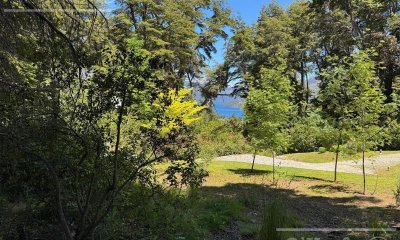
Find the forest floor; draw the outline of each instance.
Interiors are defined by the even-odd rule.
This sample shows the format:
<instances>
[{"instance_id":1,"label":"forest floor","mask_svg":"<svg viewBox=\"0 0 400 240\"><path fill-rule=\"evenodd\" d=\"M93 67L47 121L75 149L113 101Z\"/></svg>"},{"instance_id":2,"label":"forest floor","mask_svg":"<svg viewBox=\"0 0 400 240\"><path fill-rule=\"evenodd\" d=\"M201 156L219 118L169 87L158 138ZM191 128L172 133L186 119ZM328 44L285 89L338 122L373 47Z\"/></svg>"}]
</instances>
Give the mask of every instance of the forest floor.
<instances>
[{"instance_id":1,"label":"forest floor","mask_svg":"<svg viewBox=\"0 0 400 240\"><path fill-rule=\"evenodd\" d=\"M384 154L376 156L367 157L365 163L365 168L366 174L376 174L380 170L385 169L389 169L394 166L400 165L400 153L393 153L389 154ZM297 160L288 159L289 155L285 156L280 156L275 158L275 165L279 167L287 167L307 169L313 170L330 171L334 171L335 164L333 160L329 162L305 162ZM349 173L362 174L362 159L355 159L353 160L349 160L339 161L337 169L338 172ZM232 155L219 157L214 160L219 161L226 161L239 162L252 163L253 159L253 154L240 154L238 155ZM255 163L265 165L273 165L273 160L271 157L256 155Z\"/></svg>"},{"instance_id":2,"label":"forest floor","mask_svg":"<svg viewBox=\"0 0 400 240\"><path fill-rule=\"evenodd\" d=\"M394 192L399 181L400 171L400 166L376 169L375 175L366 175L366 195L361 194L363 183L362 175L351 173L338 172L338 181L333 183L333 173L329 171L314 170L280 166L276 167L275 183L272 178L272 166L259 164L263 158L268 163L268 158L259 157L256 161L254 171L250 172L251 164L246 162L222 161L223 158L208 164L209 175L201 191L208 198L226 197L238 202L244 209L241 214L233 218L231 224L214 235L213 239L256 239L263 221L263 213L268 204L275 201L283 202L286 206L303 225L301 227L314 228L381 228L394 226L400 223L400 211L395 205ZM311 233L312 235L321 239L344 239L344 237L351 237L348 239L369 239L374 236L368 233L346 232ZM377 233L384 235L386 239L400 239L398 233ZM390 157L385 160L389 161Z\"/></svg>"}]
</instances>

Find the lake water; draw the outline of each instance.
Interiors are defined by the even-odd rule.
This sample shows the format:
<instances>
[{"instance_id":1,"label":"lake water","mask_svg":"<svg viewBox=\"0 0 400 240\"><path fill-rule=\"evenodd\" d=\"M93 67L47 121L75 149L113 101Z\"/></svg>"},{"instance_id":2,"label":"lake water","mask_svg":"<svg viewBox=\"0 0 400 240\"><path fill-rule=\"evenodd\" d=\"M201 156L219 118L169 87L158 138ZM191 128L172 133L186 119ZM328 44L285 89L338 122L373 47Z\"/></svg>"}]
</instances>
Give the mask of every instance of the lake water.
<instances>
[{"instance_id":1,"label":"lake water","mask_svg":"<svg viewBox=\"0 0 400 240\"><path fill-rule=\"evenodd\" d=\"M243 105L243 99L234 98L232 97L223 96L219 97L218 97L214 103L214 108L216 112L219 116L227 117L231 117L233 116L241 118L245 115L241 106Z\"/></svg>"},{"instance_id":2,"label":"lake water","mask_svg":"<svg viewBox=\"0 0 400 240\"><path fill-rule=\"evenodd\" d=\"M215 111L219 116L228 117L233 117L231 116L242 118L244 114L243 110L241 108L235 107L229 107L221 105L215 105L214 107Z\"/></svg>"},{"instance_id":3,"label":"lake water","mask_svg":"<svg viewBox=\"0 0 400 240\"><path fill-rule=\"evenodd\" d=\"M226 95L222 96L218 96L213 102L215 112L220 116L225 117L237 117L242 118L244 115L243 109L242 107L244 103L244 99L242 98L236 98ZM197 88L194 92L194 97L199 101L197 102L202 102L202 100L200 92ZM229 89L222 93L227 93L232 92L232 89Z\"/></svg>"}]
</instances>

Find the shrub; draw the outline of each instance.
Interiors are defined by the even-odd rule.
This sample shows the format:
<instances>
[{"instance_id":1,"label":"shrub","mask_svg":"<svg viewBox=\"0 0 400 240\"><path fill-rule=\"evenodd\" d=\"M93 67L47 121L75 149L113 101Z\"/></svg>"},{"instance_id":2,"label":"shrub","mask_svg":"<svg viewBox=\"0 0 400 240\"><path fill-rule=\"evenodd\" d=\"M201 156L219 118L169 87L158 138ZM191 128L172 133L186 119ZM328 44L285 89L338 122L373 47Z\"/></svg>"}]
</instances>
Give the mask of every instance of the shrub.
<instances>
[{"instance_id":1,"label":"shrub","mask_svg":"<svg viewBox=\"0 0 400 240\"><path fill-rule=\"evenodd\" d=\"M327 149L324 147L319 147L319 153L323 153L327 152Z\"/></svg>"},{"instance_id":2,"label":"shrub","mask_svg":"<svg viewBox=\"0 0 400 240\"><path fill-rule=\"evenodd\" d=\"M247 141L243 135L243 120L235 117L228 118L224 118L213 115L204 114L201 120L195 124L195 128L197 135L197 139L200 145L200 149L199 158L207 159L225 155L247 153L251 151L251 148Z\"/></svg>"},{"instance_id":3,"label":"shrub","mask_svg":"<svg viewBox=\"0 0 400 240\"><path fill-rule=\"evenodd\" d=\"M297 119L292 126L288 129L290 137L290 143L289 152L310 152L318 150L319 147L324 147L327 149L329 149L335 144L337 132L333 127L329 125L327 121L322 118L318 112L310 112L308 116Z\"/></svg>"},{"instance_id":4,"label":"shrub","mask_svg":"<svg viewBox=\"0 0 400 240\"><path fill-rule=\"evenodd\" d=\"M387 128L386 133L386 140L384 145L384 149L387 150L399 150L400 148L400 124L396 122L394 122Z\"/></svg>"},{"instance_id":5,"label":"shrub","mask_svg":"<svg viewBox=\"0 0 400 240\"><path fill-rule=\"evenodd\" d=\"M96 236L102 236L96 239L112 240L110 239L209 239L213 233L225 228L240 217L243 207L239 200L222 196L213 196L206 194L196 189L187 189L182 191L174 188L165 189L159 188L155 190L139 185L134 185L117 203L117 207L113 209L112 213L106 219L104 224L96 230Z\"/></svg>"}]
</instances>

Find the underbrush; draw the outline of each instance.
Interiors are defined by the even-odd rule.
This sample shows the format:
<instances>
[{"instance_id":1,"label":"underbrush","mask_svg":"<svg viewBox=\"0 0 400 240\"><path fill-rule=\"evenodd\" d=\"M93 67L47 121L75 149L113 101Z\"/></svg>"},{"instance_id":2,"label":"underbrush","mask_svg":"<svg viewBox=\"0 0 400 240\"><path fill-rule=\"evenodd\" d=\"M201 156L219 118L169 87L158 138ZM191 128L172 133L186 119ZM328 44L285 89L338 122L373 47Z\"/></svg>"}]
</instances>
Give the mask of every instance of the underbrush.
<instances>
[{"instance_id":1,"label":"underbrush","mask_svg":"<svg viewBox=\"0 0 400 240\"><path fill-rule=\"evenodd\" d=\"M301 227L301 224L297 217L293 215L288 211L286 206L280 201L274 201L266 206L264 212L263 220L261 226L259 239L264 240L283 240L290 239L296 236L296 233L285 230L284 228L294 228Z\"/></svg>"},{"instance_id":2,"label":"underbrush","mask_svg":"<svg viewBox=\"0 0 400 240\"><path fill-rule=\"evenodd\" d=\"M219 156L247 153L252 149L242 134L243 130L243 120L235 117L227 118L219 117L215 115L211 115L205 114L200 121L195 124L195 129L200 148L199 158L206 159L210 159Z\"/></svg>"},{"instance_id":3,"label":"underbrush","mask_svg":"<svg viewBox=\"0 0 400 240\"><path fill-rule=\"evenodd\" d=\"M197 190L189 190L182 192L177 189L164 190L160 189L156 190L150 190L146 188L136 186L119 200L118 207L114 209L112 215L111 213L101 231L96 232L98 236L108 236L108 239L204 239L208 238L215 233L223 230L240 217L243 207L239 201L221 196L211 196L205 195Z\"/></svg>"}]
</instances>

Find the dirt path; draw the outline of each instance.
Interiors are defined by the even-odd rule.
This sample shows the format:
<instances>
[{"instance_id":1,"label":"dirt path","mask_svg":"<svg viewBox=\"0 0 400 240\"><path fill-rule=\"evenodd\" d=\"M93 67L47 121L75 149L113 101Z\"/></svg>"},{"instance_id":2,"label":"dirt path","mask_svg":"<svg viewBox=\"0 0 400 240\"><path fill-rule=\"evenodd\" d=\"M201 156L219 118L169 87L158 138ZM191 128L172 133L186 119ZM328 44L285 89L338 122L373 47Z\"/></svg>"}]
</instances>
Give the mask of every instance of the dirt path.
<instances>
[{"instance_id":1,"label":"dirt path","mask_svg":"<svg viewBox=\"0 0 400 240\"><path fill-rule=\"evenodd\" d=\"M365 164L366 170L366 174L375 174L377 170L389 168L396 165L400 165L400 154L388 154L386 155L382 155L378 157L367 159ZM330 171L334 171L334 162L322 163L313 163L301 162L292 160L284 159L277 157L275 160L275 166L298 168L315 170ZM347 161L342 161L338 162L338 172L362 174L362 160L349 160ZM252 163L253 155L249 154L242 154L238 155L232 155L219 157L214 160L218 161L226 161L239 162ZM272 158L264 156L257 155L255 160L255 164L272 165Z\"/></svg>"}]
</instances>

